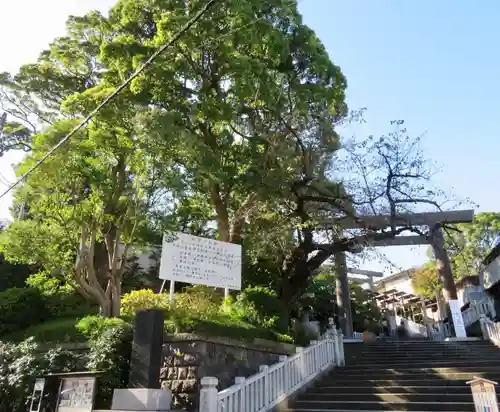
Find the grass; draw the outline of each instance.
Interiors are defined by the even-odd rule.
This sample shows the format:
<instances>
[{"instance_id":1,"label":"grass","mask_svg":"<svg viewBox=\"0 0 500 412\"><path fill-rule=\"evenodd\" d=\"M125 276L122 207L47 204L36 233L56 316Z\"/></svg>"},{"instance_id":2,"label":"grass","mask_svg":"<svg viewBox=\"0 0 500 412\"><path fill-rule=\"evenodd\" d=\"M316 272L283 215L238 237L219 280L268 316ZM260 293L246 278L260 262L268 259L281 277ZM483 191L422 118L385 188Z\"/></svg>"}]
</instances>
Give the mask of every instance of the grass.
<instances>
[{"instance_id":1,"label":"grass","mask_svg":"<svg viewBox=\"0 0 500 412\"><path fill-rule=\"evenodd\" d=\"M170 333L197 333L206 336L223 337L246 341L253 341L253 339L258 338L275 341L290 342L291 338L285 335L282 335L270 329L260 328L240 320L234 319L223 315L214 316L209 320L192 317L170 318L165 321L165 330ZM38 342L64 343L81 342L85 342L87 339L75 326L80 318L62 318L32 326L22 331L18 331L4 336L1 340L8 341L18 342L32 336Z\"/></svg>"},{"instance_id":2,"label":"grass","mask_svg":"<svg viewBox=\"0 0 500 412\"><path fill-rule=\"evenodd\" d=\"M168 295L164 294L159 295L147 290L138 290L126 295L122 299L123 321L130 323L136 310L145 307L152 307L163 308L165 315L165 330L169 333L196 333L207 336L222 337L246 341L252 341L256 338L276 341L291 342L292 338L287 335L282 335L273 329L255 325L244 320L245 311L221 310L221 303L206 293L185 293L177 295L173 306L169 300ZM86 340L86 336L92 336L93 332L99 334L117 319L110 319L104 320L94 313L90 313L79 323L79 329L75 326L84 314L77 315L72 312L50 321L35 325L21 331L4 336L3 340L19 341L32 336L39 342L63 343L68 342L82 342Z\"/></svg>"},{"instance_id":3,"label":"grass","mask_svg":"<svg viewBox=\"0 0 500 412\"><path fill-rule=\"evenodd\" d=\"M206 336L223 337L246 341L253 341L253 339L258 338L276 341L290 342L291 338L286 335L282 335L275 331L270 329L261 328L231 317L218 314L210 317L210 319L204 319L193 317L186 317L179 319L167 319L165 322L165 328L168 333L198 333Z\"/></svg>"},{"instance_id":4,"label":"grass","mask_svg":"<svg viewBox=\"0 0 500 412\"><path fill-rule=\"evenodd\" d=\"M18 342L30 337L34 337L37 342L65 343L80 342L84 342L87 340L85 336L78 331L75 326L78 320L79 319L72 317L74 318L65 318L57 319L28 327L27 329L3 336L1 340L8 341Z\"/></svg>"}]
</instances>

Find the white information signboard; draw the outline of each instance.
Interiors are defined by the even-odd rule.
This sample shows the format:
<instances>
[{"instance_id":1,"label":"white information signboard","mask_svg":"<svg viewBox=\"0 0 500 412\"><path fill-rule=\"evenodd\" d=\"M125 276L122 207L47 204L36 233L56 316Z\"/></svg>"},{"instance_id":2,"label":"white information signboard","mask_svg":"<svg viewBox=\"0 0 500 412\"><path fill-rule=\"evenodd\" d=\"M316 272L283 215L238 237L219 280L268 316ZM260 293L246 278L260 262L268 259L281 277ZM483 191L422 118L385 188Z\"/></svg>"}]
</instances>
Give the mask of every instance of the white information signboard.
<instances>
[{"instance_id":1,"label":"white information signboard","mask_svg":"<svg viewBox=\"0 0 500 412\"><path fill-rule=\"evenodd\" d=\"M460 302L457 300L449 300L449 303L456 335L457 338L463 338L467 337L462 315Z\"/></svg>"},{"instance_id":2,"label":"white information signboard","mask_svg":"<svg viewBox=\"0 0 500 412\"><path fill-rule=\"evenodd\" d=\"M240 245L228 243L181 233L165 235L163 241L159 275L161 279L169 280L235 290L241 290L241 276L242 254Z\"/></svg>"}]
</instances>

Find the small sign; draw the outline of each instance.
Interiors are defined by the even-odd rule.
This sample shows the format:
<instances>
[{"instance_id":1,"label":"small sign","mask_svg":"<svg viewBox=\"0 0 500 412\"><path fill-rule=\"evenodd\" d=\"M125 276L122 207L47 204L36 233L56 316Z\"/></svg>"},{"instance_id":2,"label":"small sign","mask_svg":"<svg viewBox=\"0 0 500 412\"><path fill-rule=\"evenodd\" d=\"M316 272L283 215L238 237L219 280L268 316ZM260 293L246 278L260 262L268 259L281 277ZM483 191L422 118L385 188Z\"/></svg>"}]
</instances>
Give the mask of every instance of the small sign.
<instances>
[{"instance_id":1,"label":"small sign","mask_svg":"<svg viewBox=\"0 0 500 412\"><path fill-rule=\"evenodd\" d=\"M457 338L463 338L467 337L466 331L462 315L460 302L457 300L449 300L449 303L452 316L453 324L455 329L455 333Z\"/></svg>"},{"instance_id":2,"label":"small sign","mask_svg":"<svg viewBox=\"0 0 500 412\"><path fill-rule=\"evenodd\" d=\"M236 290L241 290L241 275L242 257L241 246L233 244L181 233L165 235L163 241L159 275L160 279L171 280L177 282L189 283Z\"/></svg>"},{"instance_id":3,"label":"small sign","mask_svg":"<svg viewBox=\"0 0 500 412\"><path fill-rule=\"evenodd\" d=\"M471 387L474 402L475 410L477 412L499 412L495 386L498 383L487 379L475 377L472 381L467 382Z\"/></svg>"},{"instance_id":4,"label":"small sign","mask_svg":"<svg viewBox=\"0 0 500 412\"><path fill-rule=\"evenodd\" d=\"M93 409L96 381L96 377L73 377L69 378L65 378L61 379L60 387L57 405L56 412L91 412Z\"/></svg>"}]
</instances>

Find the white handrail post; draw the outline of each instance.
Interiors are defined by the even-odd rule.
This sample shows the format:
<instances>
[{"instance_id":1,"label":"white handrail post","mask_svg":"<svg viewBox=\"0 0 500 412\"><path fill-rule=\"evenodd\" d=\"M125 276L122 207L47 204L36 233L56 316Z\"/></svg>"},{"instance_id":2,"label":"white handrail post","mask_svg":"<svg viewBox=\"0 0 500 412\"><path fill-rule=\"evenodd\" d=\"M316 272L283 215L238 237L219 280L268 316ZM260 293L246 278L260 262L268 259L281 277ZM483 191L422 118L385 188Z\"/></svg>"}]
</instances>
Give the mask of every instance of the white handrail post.
<instances>
[{"instance_id":1,"label":"white handrail post","mask_svg":"<svg viewBox=\"0 0 500 412\"><path fill-rule=\"evenodd\" d=\"M337 354L336 351L336 336L335 334L336 332L334 328L330 330L330 340L331 360L331 364L336 365Z\"/></svg>"},{"instance_id":2,"label":"white handrail post","mask_svg":"<svg viewBox=\"0 0 500 412\"><path fill-rule=\"evenodd\" d=\"M236 377L235 380L235 384L240 385L239 398L239 406L238 411L242 412L246 412L246 402L245 393L246 395L245 386L245 381L246 381L245 377Z\"/></svg>"},{"instance_id":3,"label":"white handrail post","mask_svg":"<svg viewBox=\"0 0 500 412\"><path fill-rule=\"evenodd\" d=\"M266 409L269 405L270 403L270 398L269 393L270 385L268 371L268 365L261 365L259 368L259 372L263 373L264 380L263 385L263 389L264 405Z\"/></svg>"},{"instance_id":4,"label":"white handrail post","mask_svg":"<svg viewBox=\"0 0 500 412\"><path fill-rule=\"evenodd\" d=\"M300 370L299 371L300 381L304 380L306 376L306 369L304 352L304 348L302 347L297 347L295 352L299 355L298 357Z\"/></svg>"},{"instance_id":5,"label":"white handrail post","mask_svg":"<svg viewBox=\"0 0 500 412\"><path fill-rule=\"evenodd\" d=\"M318 357L319 357L318 349L319 349L317 345L318 345L318 341L316 340L312 340L310 343L311 348L312 352L312 369L313 369L312 373L315 374L318 369L319 361Z\"/></svg>"},{"instance_id":6,"label":"white handrail post","mask_svg":"<svg viewBox=\"0 0 500 412\"><path fill-rule=\"evenodd\" d=\"M214 377L204 377L201 379L200 402L200 411L207 412L218 412L218 390L217 392L218 379Z\"/></svg>"},{"instance_id":7,"label":"white handrail post","mask_svg":"<svg viewBox=\"0 0 500 412\"><path fill-rule=\"evenodd\" d=\"M332 352L332 332L330 328L328 328L326 334L327 353L326 358L327 356L327 363L328 365L332 363L333 357L334 356Z\"/></svg>"},{"instance_id":8,"label":"white handrail post","mask_svg":"<svg viewBox=\"0 0 500 412\"><path fill-rule=\"evenodd\" d=\"M483 337L483 339L488 340L490 340L489 339L486 322L487 322L486 317L485 315L480 315L480 324L481 330Z\"/></svg>"},{"instance_id":9,"label":"white handrail post","mask_svg":"<svg viewBox=\"0 0 500 412\"><path fill-rule=\"evenodd\" d=\"M338 338L339 345L340 351L340 357L339 362L340 360L340 365L338 366L345 366L344 346L343 337L344 337L342 331L339 331Z\"/></svg>"},{"instance_id":10,"label":"white handrail post","mask_svg":"<svg viewBox=\"0 0 500 412\"><path fill-rule=\"evenodd\" d=\"M280 384L280 395L286 394L288 395L289 388L290 374L290 370L289 365L288 358L286 355L283 355L279 356L279 362L283 362L283 371L282 375L279 379L281 383Z\"/></svg>"},{"instance_id":11,"label":"white handrail post","mask_svg":"<svg viewBox=\"0 0 500 412\"><path fill-rule=\"evenodd\" d=\"M341 366L340 359L340 350L339 341L338 332L335 328L333 331L334 350L335 356L335 362L336 366Z\"/></svg>"}]
</instances>

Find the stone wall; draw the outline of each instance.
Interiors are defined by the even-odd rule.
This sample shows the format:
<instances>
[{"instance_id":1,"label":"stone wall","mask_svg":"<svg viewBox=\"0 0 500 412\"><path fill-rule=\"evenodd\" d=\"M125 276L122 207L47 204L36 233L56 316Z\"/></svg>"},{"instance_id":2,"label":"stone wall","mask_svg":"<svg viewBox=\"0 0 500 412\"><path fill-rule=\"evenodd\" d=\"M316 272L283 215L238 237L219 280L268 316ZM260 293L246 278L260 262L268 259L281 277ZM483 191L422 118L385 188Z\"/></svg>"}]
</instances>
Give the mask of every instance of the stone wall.
<instances>
[{"instance_id":1,"label":"stone wall","mask_svg":"<svg viewBox=\"0 0 500 412\"><path fill-rule=\"evenodd\" d=\"M196 410L199 396L199 383L201 378L207 376L216 377L219 381L218 389L222 390L234 384L234 378L238 376L247 377L257 372L260 365L270 365L277 362L280 355L289 355L295 353L294 345L255 339L253 343L249 343L223 338L211 338L188 334L182 334L173 336L165 336L163 348L163 358L161 372L161 379L162 387L166 387L172 390L173 398L173 407L177 409L184 408L191 411Z\"/></svg>"}]
</instances>

